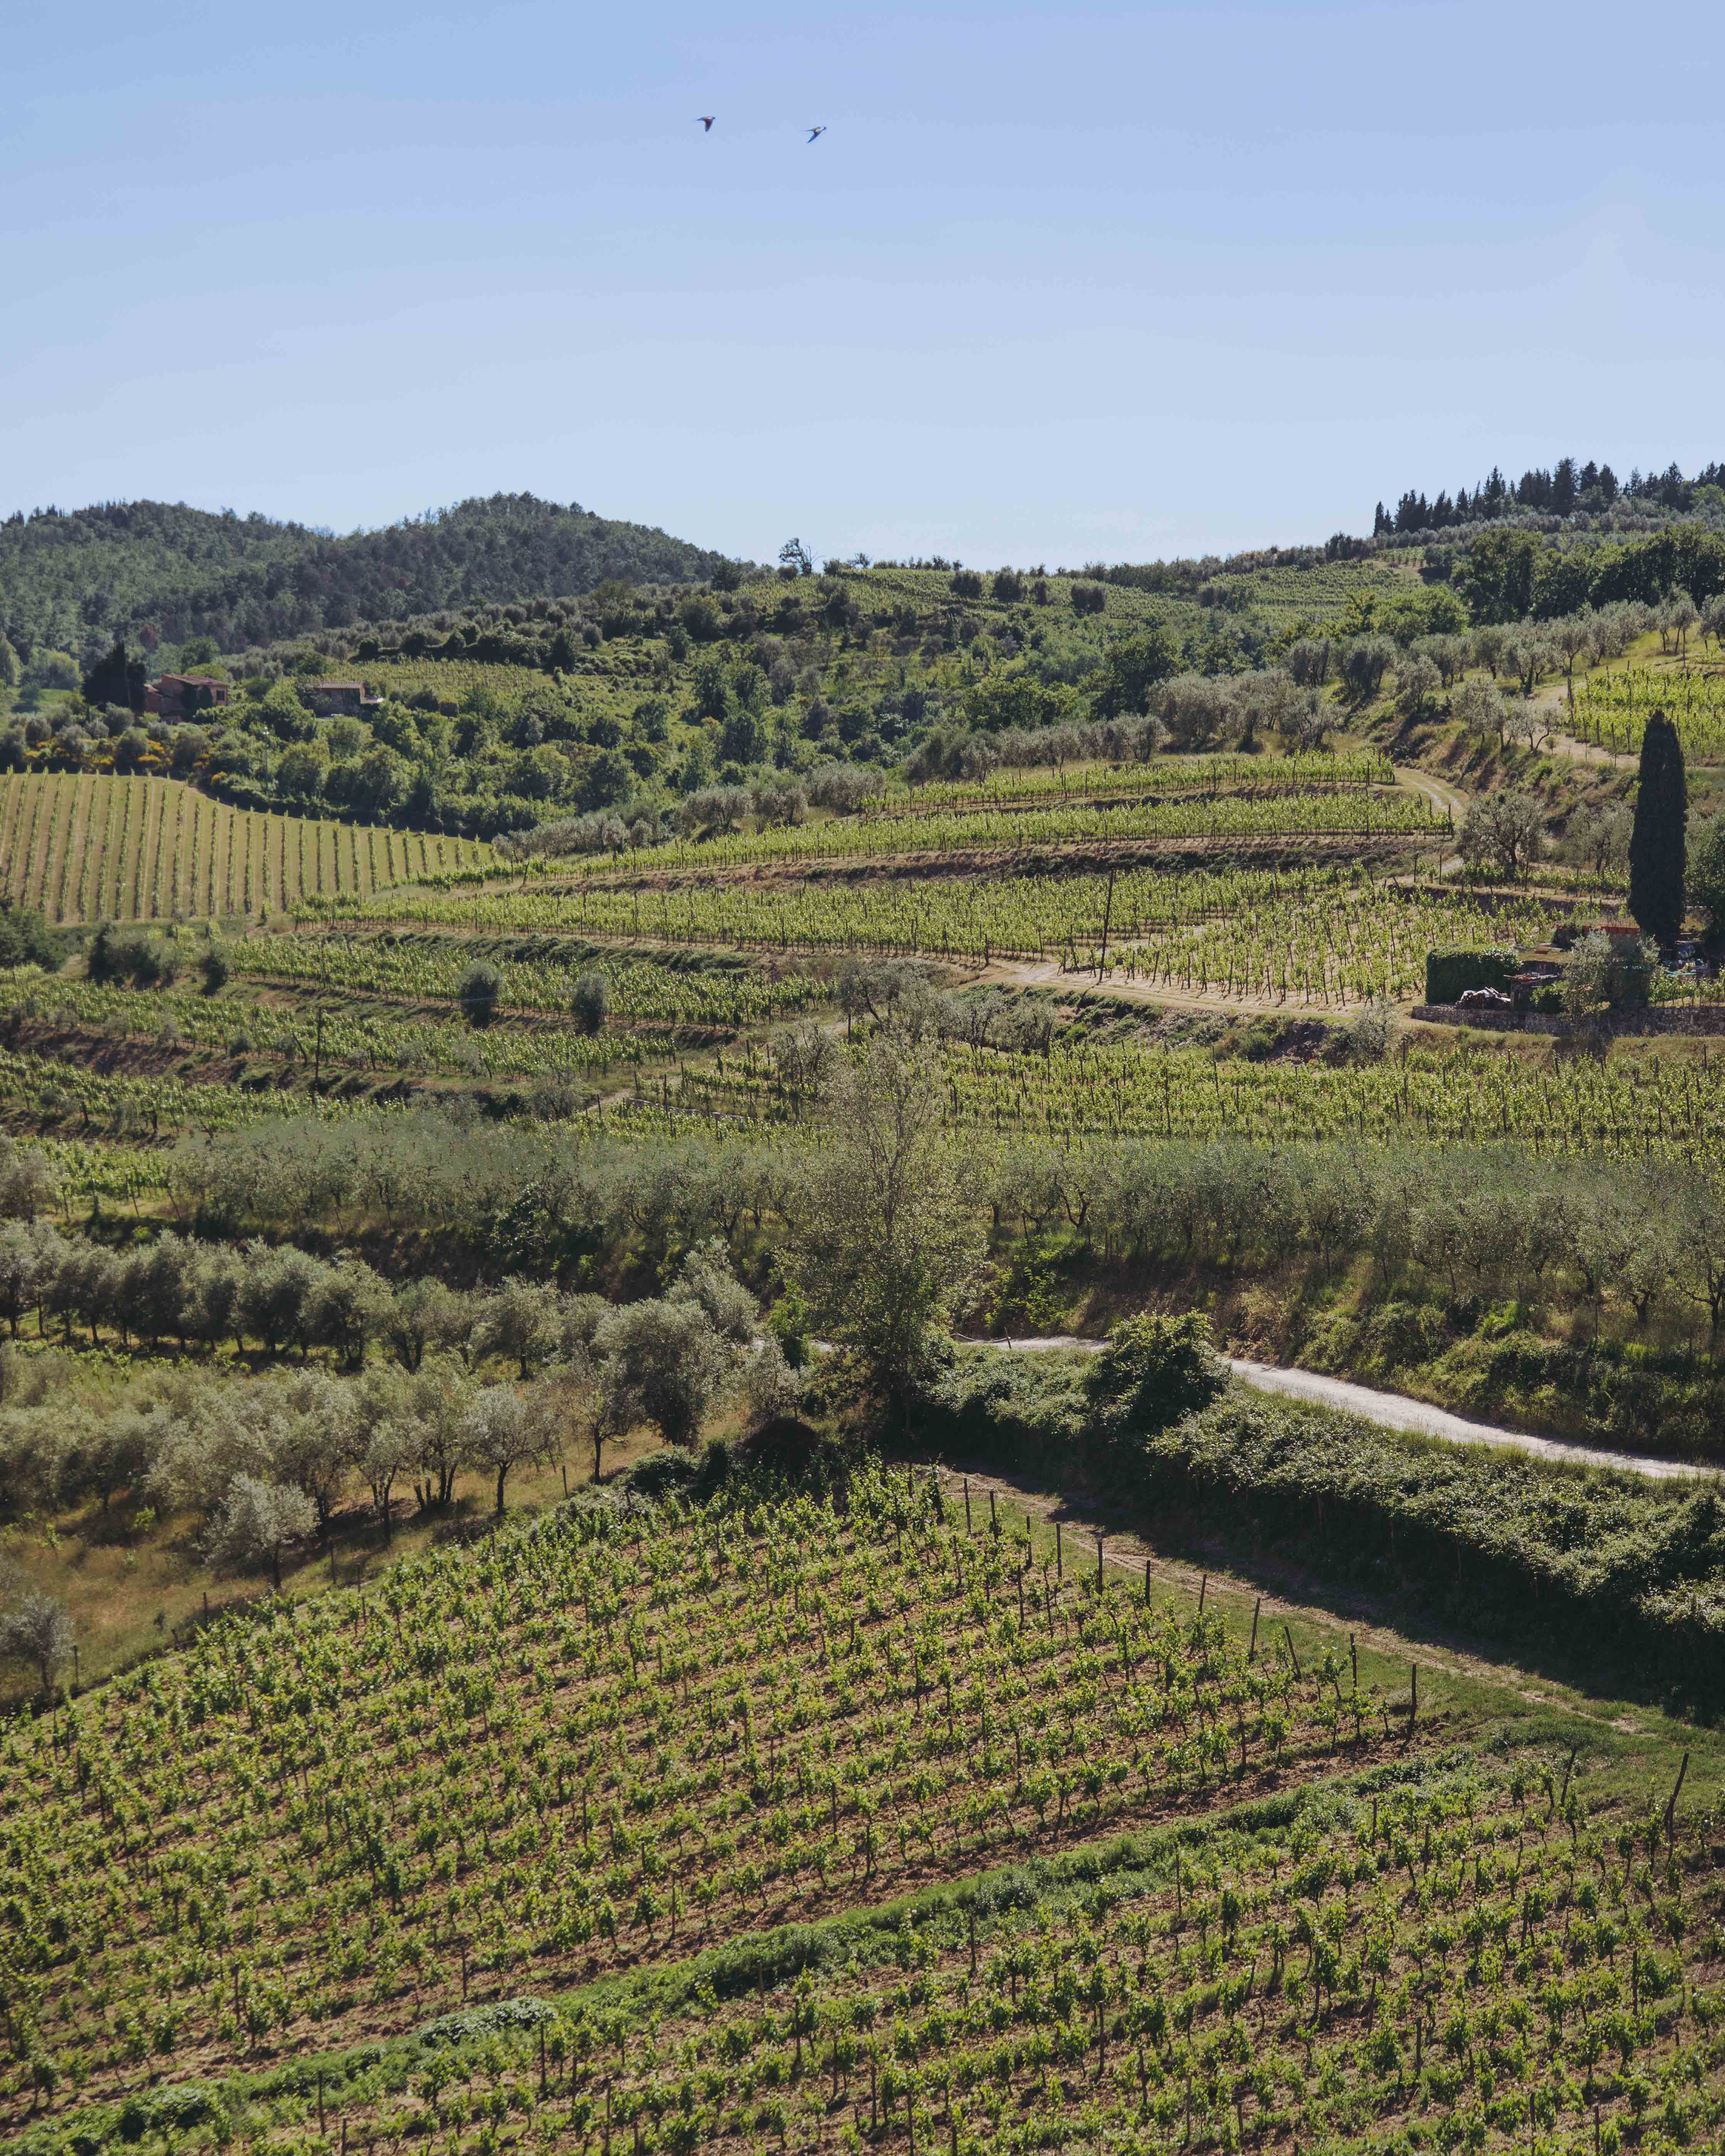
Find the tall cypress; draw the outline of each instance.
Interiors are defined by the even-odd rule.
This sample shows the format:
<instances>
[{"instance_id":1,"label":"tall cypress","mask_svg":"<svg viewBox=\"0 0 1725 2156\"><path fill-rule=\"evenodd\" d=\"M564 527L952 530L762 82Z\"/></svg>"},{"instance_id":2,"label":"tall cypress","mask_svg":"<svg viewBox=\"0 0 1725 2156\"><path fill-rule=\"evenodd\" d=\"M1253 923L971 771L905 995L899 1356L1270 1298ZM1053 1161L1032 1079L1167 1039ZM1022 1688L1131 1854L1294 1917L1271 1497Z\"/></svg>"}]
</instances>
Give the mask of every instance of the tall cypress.
<instances>
[{"instance_id":1,"label":"tall cypress","mask_svg":"<svg viewBox=\"0 0 1725 2156\"><path fill-rule=\"evenodd\" d=\"M1683 755L1676 727L1662 711L1656 711L1648 720L1643 742L1630 851L1630 911L1644 933L1665 946L1675 941L1682 923L1685 898L1686 782Z\"/></svg>"}]
</instances>

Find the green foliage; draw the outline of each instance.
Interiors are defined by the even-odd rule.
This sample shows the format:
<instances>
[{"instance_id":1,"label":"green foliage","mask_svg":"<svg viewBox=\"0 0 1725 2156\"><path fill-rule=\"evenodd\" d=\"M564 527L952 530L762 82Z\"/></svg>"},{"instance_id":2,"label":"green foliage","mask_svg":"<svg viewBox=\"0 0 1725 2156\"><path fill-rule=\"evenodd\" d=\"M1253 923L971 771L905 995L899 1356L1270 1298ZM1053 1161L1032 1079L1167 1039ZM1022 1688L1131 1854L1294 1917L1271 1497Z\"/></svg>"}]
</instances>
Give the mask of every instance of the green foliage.
<instances>
[{"instance_id":1,"label":"green foliage","mask_svg":"<svg viewBox=\"0 0 1725 2156\"><path fill-rule=\"evenodd\" d=\"M1155 1511L1286 1553L1302 1565L1381 1589L1387 1576L1420 1605L1509 1641L1566 1650L1585 1640L1590 1677L1607 1650L1622 1656L1621 1676L1661 1686L1711 1710L1725 1702L1725 1604L1717 1584L1725 1568L1725 1505L1712 1488L1580 1476L1524 1459L1406 1437L1340 1414L1272 1402L1240 1391L1158 1432L1110 1462L1116 1490ZM1080 1372L1024 1368L1032 1359L979 1350L942 1380L926 1403L936 1432L977 1455L1057 1475L1087 1457L1086 1394Z\"/></svg>"},{"instance_id":2,"label":"green foliage","mask_svg":"<svg viewBox=\"0 0 1725 2156\"><path fill-rule=\"evenodd\" d=\"M1537 534L1522 529L1502 528L1487 531L1473 542L1464 561L1457 567L1452 581L1467 605L1473 621L1482 624L1502 624L1520 620L1532 610L1536 564L1542 553L1542 543Z\"/></svg>"},{"instance_id":3,"label":"green foliage","mask_svg":"<svg viewBox=\"0 0 1725 2156\"><path fill-rule=\"evenodd\" d=\"M122 983L135 988L147 989L171 986L178 972L178 955L141 932L117 932L109 921L100 922L86 952L86 968L90 980L100 988Z\"/></svg>"},{"instance_id":4,"label":"green foliage","mask_svg":"<svg viewBox=\"0 0 1725 2156\"><path fill-rule=\"evenodd\" d=\"M481 601L588 592L609 578L639 582L691 582L709 574L721 558L653 530L522 495L495 495L380 531L331 538L300 526L145 501L39 515L0 526L0 628L24 651L58 644L81 646L86 654L148 631L173 644L203 638L226 652L356 620L387 619L429 611L456 598ZM141 694L103 697L141 709Z\"/></svg>"},{"instance_id":5,"label":"green foliage","mask_svg":"<svg viewBox=\"0 0 1725 2156\"><path fill-rule=\"evenodd\" d=\"M1561 987L1563 1006L1574 1015L1583 1015L1599 1007L1619 1008L1646 1005L1658 949L1650 940L1637 937L1610 936L1598 931L1588 934L1572 947L1565 964Z\"/></svg>"},{"instance_id":6,"label":"green foliage","mask_svg":"<svg viewBox=\"0 0 1725 2156\"><path fill-rule=\"evenodd\" d=\"M501 977L495 968L483 961L470 965L463 975L457 988L456 999L469 1024L478 1030L490 1026L495 1015L502 989Z\"/></svg>"},{"instance_id":7,"label":"green foliage","mask_svg":"<svg viewBox=\"0 0 1725 2156\"><path fill-rule=\"evenodd\" d=\"M1514 948L1452 948L1429 951L1425 959L1425 1000L1429 1005L1456 1004L1463 992L1479 988L1505 989L1519 962Z\"/></svg>"},{"instance_id":8,"label":"green foliage","mask_svg":"<svg viewBox=\"0 0 1725 2156\"><path fill-rule=\"evenodd\" d=\"M1092 700L1098 716L1106 718L1142 713L1147 709L1152 690L1178 670L1179 658L1169 633L1158 624L1111 645Z\"/></svg>"},{"instance_id":9,"label":"green foliage","mask_svg":"<svg viewBox=\"0 0 1725 2156\"><path fill-rule=\"evenodd\" d=\"M1088 1393L1105 1420L1121 1435L1153 1432L1209 1404L1225 1390L1230 1379L1225 1365L1212 1349L1208 1321L1200 1312L1187 1312L1176 1317L1148 1312L1114 1326L1089 1375Z\"/></svg>"},{"instance_id":10,"label":"green foliage","mask_svg":"<svg viewBox=\"0 0 1725 2156\"><path fill-rule=\"evenodd\" d=\"M1642 930L1661 945L1674 942L1681 926L1684 904L1687 795L1683 754L1676 732L1663 712L1655 712L1649 720L1642 746L1630 854L1629 911Z\"/></svg>"},{"instance_id":11,"label":"green foliage","mask_svg":"<svg viewBox=\"0 0 1725 2156\"><path fill-rule=\"evenodd\" d=\"M595 971L582 974L576 981L571 1000L572 1013L579 1029L584 1033L597 1035L603 1029L609 1007L609 986L604 973Z\"/></svg>"},{"instance_id":12,"label":"green foliage","mask_svg":"<svg viewBox=\"0 0 1725 2156\"><path fill-rule=\"evenodd\" d=\"M1714 937L1725 932L1725 816L1715 815L1702 825L1688 850L1686 884L1689 899L1705 917Z\"/></svg>"},{"instance_id":13,"label":"green foliage","mask_svg":"<svg viewBox=\"0 0 1725 2156\"><path fill-rule=\"evenodd\" d=\"M48 928L40 910L17 906L10 898L0 896L0 966L11 971L28 963L49 973L58 973L64 963L64 952Z\"/></svg>"}]
</instances>

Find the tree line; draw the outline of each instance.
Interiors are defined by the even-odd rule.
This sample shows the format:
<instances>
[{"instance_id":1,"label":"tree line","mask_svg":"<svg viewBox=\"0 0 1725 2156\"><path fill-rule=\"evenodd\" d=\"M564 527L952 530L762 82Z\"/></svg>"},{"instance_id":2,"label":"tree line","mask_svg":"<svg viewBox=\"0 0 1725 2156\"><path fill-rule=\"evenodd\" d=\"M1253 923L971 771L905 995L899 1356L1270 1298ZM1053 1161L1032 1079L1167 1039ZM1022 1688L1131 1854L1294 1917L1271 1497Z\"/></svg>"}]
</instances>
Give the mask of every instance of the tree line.
<instances>
[{"instance_id":1,"label":"tree line","mask_svg":"<svg viewBox=\"0 0 1725 2156\"><path fill-rule=\"evenodd\" d=\"M65 648L90 660L120 636L147 649L206 636L227 652L362 621L390 622L450 605L585 593L608 579L693 583L722 568L723 557L652 529L521 494L470 500L374 531L338 536L301 526L146 501L15 515L0 525L0 631L27 660L38 648Z\"/></svg>"},{"instance_id":2,"label":"tree line","mask_svg":"<svg viewBox=\"0 0 1725 2156\"><path fill-rule=\"evenodd\" d=\"M1436 1302L1506 1300L1650 1337L1701 1325L1714 1346L1725 1318L1725 1188L1702 1168L1598 1158L1542 1158L1514 1144L1475 1152L1320 1142L1277 1146L1224 1139L1204 1146L1147 1140L983 1147L975 1133L949 1137L934 1126L941 1081L931 1059L918 1116L923 1173L962 1174L963 1199L1002 1251L1059 1237L1122 1269L1214 1267L1246 1276L1308 1260L1326 1275L1363 1259L1372 1262L1379 1297L1406 1291ZM596 1135L448 1127L432 1110L410 1115L238 1132L186 1150L181 1199L213 1224L306 1224L347 1212L465 1235L511 1269L655 1268L716 1235L737 1252L775 1250L834 1204L823 1163L853 1159L848 1142L814 1147L797 1138L614 1141ZM851 1081L796 1060L796 1038L788 1036L791 1069L816 1086ZM887 1003L857 999L855 1010L892 1015ZM860 1214L872 1203L864 1178L852 1203Z\"/></svg>"},{"instance_id":3,"label":"tree line","mask_svg":"<svg viewBox=\"0 0 1725 2156\"><path fill-rule=\"evenodd\" d=\"M1565 518L1578 512L1608 511L1620 499L1647 503L1686 515L1694 509L1701 490L1725 490L1725 465L1712 462L1686 480L1675 461L1660 474L1632 470L1626 480L1620 483L1609 464L1563 457L1552 469L1530 468L1516 481L1507 481L1497 466L1471 491L1465 484L1452 496L1442 490L1430 501L1421 490L1405 490L1391 513L1380 500L1374 514L1373 537L1416 533L1498 519L1522 508Z\"/></svg>"}]
</instances>

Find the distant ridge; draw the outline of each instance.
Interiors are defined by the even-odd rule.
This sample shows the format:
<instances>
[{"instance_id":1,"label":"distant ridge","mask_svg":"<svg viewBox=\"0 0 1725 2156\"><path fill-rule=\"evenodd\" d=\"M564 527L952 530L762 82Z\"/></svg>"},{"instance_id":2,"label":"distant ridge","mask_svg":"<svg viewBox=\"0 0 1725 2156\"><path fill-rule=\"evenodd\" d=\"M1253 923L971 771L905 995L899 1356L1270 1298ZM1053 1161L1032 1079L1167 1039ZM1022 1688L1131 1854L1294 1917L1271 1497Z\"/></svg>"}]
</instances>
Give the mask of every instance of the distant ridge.
<instances>
[{"instance_id":1,"label":"distant ridge","mask_svg":"<svg viewBox=\"0 0 1725 2156\"><path fill-rule=\"evenodd\" d=\"M657 530L518 494L472 500L374 531L335 536L299 525L148 501L17 514L0 524L0 629L24 657L39 648L68 649L87 663L121 635L136 647L208 636L225 652L367 620L386 623L449 606L581 595L614 577L635 583L691 583L707 578L723 557Z\"/></svg>"}]
</instances>

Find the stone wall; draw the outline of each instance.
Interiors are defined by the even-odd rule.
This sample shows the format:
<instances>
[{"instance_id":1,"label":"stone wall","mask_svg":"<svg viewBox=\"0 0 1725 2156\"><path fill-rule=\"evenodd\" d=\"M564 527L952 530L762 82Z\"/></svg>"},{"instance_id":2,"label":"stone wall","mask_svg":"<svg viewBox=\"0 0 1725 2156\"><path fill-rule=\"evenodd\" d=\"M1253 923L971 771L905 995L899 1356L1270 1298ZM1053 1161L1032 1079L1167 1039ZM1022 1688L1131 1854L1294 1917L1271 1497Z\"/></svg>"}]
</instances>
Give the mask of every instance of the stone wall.
<instances>
[{"instance_id":1,"label":"stone wall","mask_svg":"<svg viewBox=\"0 0 1725 2156\"><path fill-rule=\"evenodd\" d=\"M1462 1009L1459 1004L1415 1005L1410 1014L1414 1020L1503 1032L1523 1032L1568 1039L1578 1032L1605 1033L1614 1036L1666 1034L1696 1036L1725 1036L1725 1004L1676 1004L1602 1013L1579 1022L1566 1015L1532 1011Z\"/></svg>"}]
</instances>

